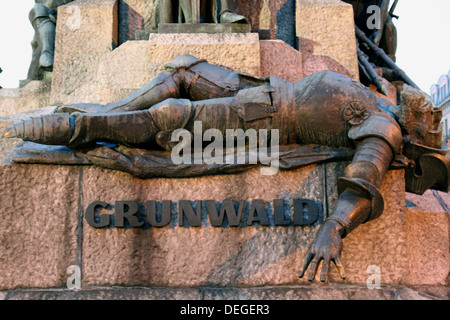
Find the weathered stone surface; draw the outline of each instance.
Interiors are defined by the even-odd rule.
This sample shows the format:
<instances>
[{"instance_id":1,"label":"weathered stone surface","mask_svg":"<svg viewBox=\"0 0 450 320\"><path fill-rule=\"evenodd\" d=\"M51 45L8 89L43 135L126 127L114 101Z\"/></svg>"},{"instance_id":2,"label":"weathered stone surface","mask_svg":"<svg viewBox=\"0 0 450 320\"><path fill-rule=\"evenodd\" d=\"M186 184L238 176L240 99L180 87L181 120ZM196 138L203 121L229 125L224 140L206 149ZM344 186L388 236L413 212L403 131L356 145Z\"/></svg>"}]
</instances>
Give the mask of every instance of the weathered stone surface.
<instances>
[{"instance_id":1,"label":"weathered stone surface","mask_svg":"<svg viewBox=\"0 0 450 320\"><path fill-rule=\"evenodd\" d=\"M408 202L407 215L408 238L410 273L408 283L419 285L426 284L449 284L450 266L450 234L450 213L447 206L448 200L450 196L446 193L429 190L422 196L407 193L406 198Z\"/></svg>"},{"instance_id":2,"label":"weathered stone surface","mask_svg":"<svg viewBox=\"0 0 450 320\"><path fill-rule=\"evenodd\" d=\"M19 113L44 107L49 105L50 95L50 83L42 81L32 81L22 88L4 88L0 90L0 118L11 114Z\"/></svg>"},{"instance_id":3,"label":"weathered stone surface","mask_svg":"<svg viewBox=\"0 0 450 320\"><path fill-rule=\"evenodd\" d=\"M303 78L302 54L288 45L284 42L280 40L266 40L260 41L261 55L261 76L267 77L272 75L294 83Z\"/></svg>"},{"instance_id":4,"label":"weathered stone surface","mask_svg":"<svg viewBox=\"0 0 450 320\"><path fill-rule=\"evenodd\" d=\"M258 35L253 33L235 33L233 34L196 34L195 36L191 34L151 34L149 40L152 63L162 65L182 54L189 53L201 59L207 59L210 63L227 66L234 69L252 74L259 75L260 71L260 48Z\"/></svg>"},{"instance_id":5,"label":"weathered stone surface","mask_svg":"<svg viewBox=\"0 0 450 320\"><path fill-rule=\"evenodd\" d=\"M0 288L64 286L67 266L75 264L80 266L83 274L83 285L128 285L173 287L216 286L234 287L302 284L307 281L298 279L297 272L308 247L317 231L317 227L276 227L218 228L210 227L206 212L202 212L202 227L177 227L175 221L163 228L125 229L94 229L84 220L81 226L78 221L79 215L93 201L104 201L114 205L116 201L136 201L143 203L148 200L241 200L261 199L269 203L275 199L308 198L320 203L323 209L321 219L331 213L337 198L335 184L336 178L345 167L345 163L312 166L272 176L261 176L257 168L239 175L214 176L191 179L161 179L141 180L124 173L92 167L71 167L24 165L5 165L0 167L3 216L0 225L2 239ZM340 280L336 268L332 268L331 283L365 284L368 277L367 268L373 264L381 267L381 285L445 284L445 271L449 261L444 251L448 246L448 221L441 223L441 215L434 217L407 216L404 208L403 171L391 171L382 187L386 208L380 219L361 226L345 239L342 260L346 267L347 281ZM427 249L431 251L422 257L421 252ZM438 272L427 272L427 268L432 268ZM20 216L10 214L21 211Z\"/></svg>"},{"instance_id":6,"label":"weathered stone surface","mask_svg":"<svg viewBox=\"0 0 450 320\"><path fill-rule=\"evenodd\" d=\"M237 286L247 285L251 286L290 283L297 281L297 269L304 252L317 228L270 227L224 228L205 227L205 220L203 228L179 228L165 227L161 229L133 230L84 228L83 267L83 279L86 284L122 284L190 287L204 285ZM322 168L318 166L272 176L261 176L258 170L253 170L240 175L212 176L193 179L168 180L170 179L137 180L121 173L107 173L94 167L86 170L83 179L83 201L85 207L91 203L100 200L111 204L120 199L142 202L149 200L196 200L213 199L220 201L227 199L240 200L262 199L267 202L276 199L308 198L322 203L324 196Z\"/></svg>"},{"instance_id":7,"label":"weathered stone surface","mask_svg":"<svg viewBox=\"0 0 450 320\"><path fill-rule=\"evenodd\" d=\"M346 237L343 241L344 248L342 254L342 260L344 264L347 277L346 283L365 283L371 274L366 273L369 266L378 266L381 270L381 284L400 284L407 283L408 271L408 252L406 220L404 189L404 171L390 171L387 175L382 186L381 190L385 203L385 209L381 217L359 227ZM335 268L334 267L332 279L337 282L342 282Z\"/></svg>"},{"instance_id":8,"label":"weathered stone surface","mask_svg":"<svg viewBox=\"0 0 450 320\"><path fill-rule=\"evenodd\" d=\"M0 171L1 208L0 213L0 289L43 287L55 287L62 286L67 278L66 270L71 265L77 264L76 257L77 243L76 230L78 226L79 190L79 179L80 169L73 167L2 165Z\"/></svg>"},{"instance_id":9,"label":"weathered stone surface","mask_svg":"<svg viewBox=\"0 0 450 320\"><path fill-rule=\"evenodd\" d=\"M449 231L449 213L445 212L431 212L427 211L419 212L408 211L407 217L408 238L410 273L408 282L415 285L430 284L448 284L448 277L450 273Z\"/></svg>"},{"instance_id":10,"label":"weathered stone surface","mask_svg":"<svg viewBox=\"0 0 450 320\"><path fill-rule=\"evenodd\" d=\"M108 54L103 61L99 63L97 72L98 84L98 91L96 99L98 103L104 104L122 99L141 87L148 82L161 71L161 67L151 63L150 48L147 41L130 41L125 43L118 48Z\"/></svg>"},{"instance_id":11,"label":"weathered stone surface","mask_svg":"<svg viewBox=\"0 0 450 320\"><path fill-rule=\"evenodd\" d=\"M55 45L55 57L50 105L61 105L79 102L97 103L99 88L97 74L98 66L113 49L117 40L117 9L115 0L78 0L58 8L58 16L57 33Z\"/></svg>"},{"instance_id":12,"label":"weathered stone surface","mask_svg":"<svg viewBox=\"0 0 450 320\"><path fill-rule=\"evenodd\" d=\"M353 12L352 6L341 1L337 0L297 0L296 13L296 27L299 44L299 49L303 55L303 66L305 76L321 70L326 69L340 73L355 79L359 81L359 73L357 56L356 51L356 40L354 27Z\"/></svg>"},{"instance_id":13,"label":"weathered stone surface","mask_svg":"<svg viewBox=\"0 0 450 320\"><path fill-rule=\"evenodd\" d=\"M250 288L213 288L208 287L194 288L131 288L127 287L119 288L95 288L78 291L59 289L37 290L17 290L9 292L0 293L0 299L11 300L134 300L179 300L183 301L190 300L208 301L213 300L267 300L387 300L449 300L450 288L446 286L421 286L417 287L395 286L384 286L378 290L369 290L365 285L342 285L334 284L326 286L319 285L262 287ZM175 315L179 313L179 309L167 310ZM277 312L272 310L273 315Z\"/></svg>"}]
</instances>

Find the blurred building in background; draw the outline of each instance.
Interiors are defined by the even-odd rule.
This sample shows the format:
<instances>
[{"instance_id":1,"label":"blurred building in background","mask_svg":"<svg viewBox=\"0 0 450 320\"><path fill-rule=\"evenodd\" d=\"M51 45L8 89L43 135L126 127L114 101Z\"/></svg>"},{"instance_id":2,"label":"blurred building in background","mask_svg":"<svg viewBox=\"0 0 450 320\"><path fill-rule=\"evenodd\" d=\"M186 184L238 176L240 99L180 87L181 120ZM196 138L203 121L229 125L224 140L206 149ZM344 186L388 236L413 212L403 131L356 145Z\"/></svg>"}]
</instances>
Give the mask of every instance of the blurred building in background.
<instances>
[{"instance_id":1,"label":"blurred building in background","mask_svg":"<svg viewBox=\"0 0 450 320\"><path fill-rule=\"evenodd\" d=\"M430 90L430 93L433 101L436 106L442 108L443 112L442 123L444 130L444 138L446 141L450 141L450 130L449 126L450 122L450 71L446 74L442 75L439 79L438 83L433 85Z\"/></svg>"}]
</instances>

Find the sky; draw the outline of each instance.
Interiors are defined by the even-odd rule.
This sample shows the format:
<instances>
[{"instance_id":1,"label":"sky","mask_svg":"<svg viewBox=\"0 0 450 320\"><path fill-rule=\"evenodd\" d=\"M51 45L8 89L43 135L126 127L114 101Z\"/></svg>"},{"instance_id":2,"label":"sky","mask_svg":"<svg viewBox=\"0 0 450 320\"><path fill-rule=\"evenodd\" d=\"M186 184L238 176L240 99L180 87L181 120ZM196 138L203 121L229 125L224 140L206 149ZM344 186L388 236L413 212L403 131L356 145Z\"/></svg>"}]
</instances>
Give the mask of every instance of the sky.
<instances>
[{"instance_id":1,"label":"sky","mask_svg":"<svg viewBox=\"0 0 450 320\"><path fill-rule=\"evenodd\" d=\"M398 42L397 63L422 90L429 93L430 87L437 82L440 76L450 71L450 0L400 0L396 12L400 19L394 21L398 30ZM0 67L4 70L0 77L0 86L7 88L13 88L18 86L20 80L25 79L31 58L31 42L34 32L28 20L28 14L33 5L34 0L0 0Z\"/></svg>"}]
</instances>

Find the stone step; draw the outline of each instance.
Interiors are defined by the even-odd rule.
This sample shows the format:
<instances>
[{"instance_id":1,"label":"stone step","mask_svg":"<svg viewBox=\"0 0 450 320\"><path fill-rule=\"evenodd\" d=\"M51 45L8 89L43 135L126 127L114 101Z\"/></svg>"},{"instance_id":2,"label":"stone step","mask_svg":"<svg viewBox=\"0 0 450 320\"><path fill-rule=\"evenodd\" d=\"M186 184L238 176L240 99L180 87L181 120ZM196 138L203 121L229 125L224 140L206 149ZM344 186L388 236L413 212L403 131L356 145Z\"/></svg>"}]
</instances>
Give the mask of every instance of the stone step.
<instances>
[{"instance_id":1,"label":"stone step","mask_svg":"<svg viewBox=\"0 0 450 320\"><path fill-rule=\"evenodd\" d=\"M153 288L131 287L95 287L81 290L57 289L45 289L41 290L35 289L20 289L0 292L0 300L135 300L178 300L178 304L186 304L185 300L236 300L229 305L237 302L242 305L242 301L259 300L338 300L449 300L450 290L449 286L420 286L416 287L400 286L383 286L379 289L369 289L364 285L329 284L324 285L282 286L273 286L253 288L238 287L226 288L201 287L197 288Z\"/></svg>"}]
</instances>

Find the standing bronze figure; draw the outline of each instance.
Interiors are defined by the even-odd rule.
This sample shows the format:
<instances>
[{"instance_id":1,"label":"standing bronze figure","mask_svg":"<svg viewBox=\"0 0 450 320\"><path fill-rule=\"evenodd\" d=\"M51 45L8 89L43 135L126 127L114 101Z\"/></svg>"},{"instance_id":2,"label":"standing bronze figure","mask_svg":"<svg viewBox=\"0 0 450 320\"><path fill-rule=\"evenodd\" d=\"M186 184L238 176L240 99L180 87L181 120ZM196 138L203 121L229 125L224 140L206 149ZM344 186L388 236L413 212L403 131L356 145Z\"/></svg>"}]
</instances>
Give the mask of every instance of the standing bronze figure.
<instances>
[{"instance_id":1,"label":"standing bronze figure","mask_svg":"<svg viewBox=\"0 0 450 320\"><path fill-rule=\"evenodd\" d=\"M32 42L32 60L29 69L27 79L32 80L41 80L43 71L52 71L54 59L55 39L56 30L57 8L62 5L72 2L74 0L35 0L35 4L29 14L30 21L35 31L34 38Z\"/></svg>"},{"instance_id":2,"label":"standing bronze figure","mask_svg":"<svg viewBox=\"0 0 450 320\"><path fill-rule=\"evenodd\" d=\"M123 100L105 105L81 104L63 107L56 113L17 122L7 129L4 136L8 138L16 137L43 144L65 145L74 150L81 150L96 142L112 142L137 148L145 148L153 141L166 150L171 150L170 134L180 127L192 132L195 121L202 121L204 130L214 128L224 132L228 129L279 129L281 145L298 144L348 148L354 150L352 161L338 181L339 198L332 214L321 227L300 269L300 277L303 277L309 267L308 279L313 280L320 262L324 261L320 279L326 282L331 262L335 263L344 278L345 274L340 258L342 239L360 225L379 217L384 210L383 198L379 189L388 170L394 161L401 162L406 169L407 191L421 194L431 188L448 192L450 159L446 157L447 149L441 148L442 136L441 118L442 110L435 108L429 97L420 91L406 85L402 93L400 106L383 106L373 92L357 81L329 71L323 71L307 77L296 83L291 83L275 77L259 78L213 65L189 55L182 55L167 65L167 70L136 92ZM133 164L119 164L117 169L133 173Z\"/></svg>"}]
</instances>

